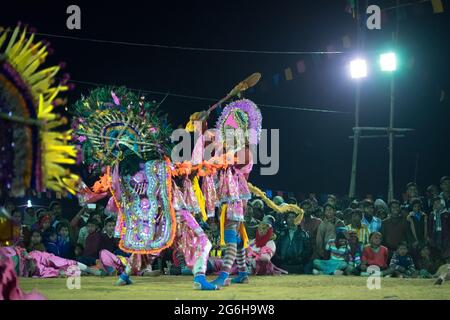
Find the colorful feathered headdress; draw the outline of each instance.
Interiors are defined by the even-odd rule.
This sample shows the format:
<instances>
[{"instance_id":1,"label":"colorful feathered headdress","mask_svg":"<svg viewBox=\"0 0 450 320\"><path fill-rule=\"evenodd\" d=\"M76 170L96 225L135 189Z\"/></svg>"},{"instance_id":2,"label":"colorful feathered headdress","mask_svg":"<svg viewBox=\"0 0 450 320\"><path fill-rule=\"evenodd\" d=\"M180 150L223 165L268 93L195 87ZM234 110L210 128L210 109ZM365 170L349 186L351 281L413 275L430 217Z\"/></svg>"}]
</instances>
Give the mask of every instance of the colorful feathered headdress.
<instances>
[{"instance_id":1,"label":"colorful feathered headdress","mask_svg":"<svg viewBox=\"0 0 450 320\"><path fill-rule=\"evenodd\" d=\"M158 111L158 105L154 102L150 102L124 87L105 87L93 90L88 97L83 97L75 103L73 110L75 114L75 118L73 122L74 138L81 146L85 164L99 167L110 166L120 162L123 166L127 161L131 163L138 159L145 161L153 159L161 159L170 154L171 146L170 138L172 130L165 116Z\"/></svg>"},{"instance_id":2,"label":"colorful feathered headdress","mask_svg":"<svg viewBox=\"0 0 450 320\"><path fill-rule=\"evenodd\" d=\"M61 70L61 65L42 68L49 51L47 46L41 41L35 41L35 35L19 25L13 30L0 28L0 163L0 188L14 196L22 196L29 189L40 192L48 189L56 191L62 191L67 190L73 193L79 177L75 175L64 165L74 164L77 152L75 147L68 144L70 137L70 131L55 131L56 128L67 123L67 119L54 112L55 107L64 104L64 100L58 97L59 93L69 90L65 79L62 83L55 84L55 75Z\"/></svg>"}]
</instances>

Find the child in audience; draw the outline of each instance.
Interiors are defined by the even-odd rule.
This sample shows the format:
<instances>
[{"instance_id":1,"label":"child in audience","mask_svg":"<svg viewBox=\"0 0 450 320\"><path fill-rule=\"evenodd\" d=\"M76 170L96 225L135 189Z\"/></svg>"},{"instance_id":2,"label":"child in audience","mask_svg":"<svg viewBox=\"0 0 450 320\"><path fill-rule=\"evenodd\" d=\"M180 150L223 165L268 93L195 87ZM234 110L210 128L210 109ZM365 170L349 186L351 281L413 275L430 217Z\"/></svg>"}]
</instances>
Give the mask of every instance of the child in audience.
<instances>
[{"instance_id":1,"label":"child in audience","mask_svg":"<svg viewBox=\"0 0 450 320\"><path fill-rule=\"evenodd\" d=\"M40 231L37 230L33 230L31 234L30 243L27 249L29 250L27 251L45 251L45 247L43 243L42 242L42 237Z\"/></svg>"},{"instance_id":2,"label":"child in audience","mask_svg":"<svg viewBox=\"0 0 450 320\"><path fill-rule=\"evenodd\" d=\"M436 272L438 268L438 265L433 257L432 257L430 249L428 245L425 245L421 247L419 252L419 256L417 260L417 264L418 276L421 278L432 278L433 276Z\"/></svg>"},{"instance_id":3,"label":"child in audience","mask_svg":"<svg viewBox=\"0 0 450 320\"><path fill-rule=\"evenodd\" d=\"M57 256L59 256L60 255L59 250L57 243L57 234L56 230L52 227L46 231L44 239L44 243L46 250L46 252L51 253Z\"/></svg>"},{"instance_id":4,"label":"child in audience","mask_svg":"<svg viewBox=\"0 0 450 320\"><path fill-rule=\"evenodd\" d=\"M59 256L68 259L73 258L73 247L71 239L69 233L69 225L67 221L60 221L57 226L57 235L58 233L57 241L57 245L59 253Z\"/></svg>"},{"instance_id":5,"label":"child in audience","mask_svg":"<svg viewBox=\"0 0 450 320\"><path fill-rule=\"evenodd\" d=\"M359 275L360 273L361 259L362 254L363 246L362 242L360 242L356 231L352 230L348 230L348 241L350 250L349 253L349 259L348 266L345 272L348 275Z\"/></svg>"},{"instance_id":6,"label":"child in audience","mask_svg":"<svg viewBox=\"0 0 450 320\"><path fill-rule=\"evenodd\" d=\"M378 267L380 270L382 276L387 276L392 274L392 269L388 267L388 249L384 246L381 245L382 238L382 234L379 232L372 232L369 236L369 245L364 248L362 256L361 269L361 276L370 276L370 271L369 267Z\"/></svg>"},{"instance_id":7,"label":"child in audience","mask_svg":"<svg viewBox=\"0 0 450 320\"><path fill-rule=\"evenodd\" d=\"M347 240L343 232L337 233L336 239L329 240L327 244L325 249L330 253L330 260L323 260L315 259L313 262L314 269L313 270L313 274L342 275L347 267L348 265L349 253L350 249L348 245Z\"/></svg>"},{"instance_id":8,"label":"child in audience","mask_svg":"<svg viewBox=\"0 0 450 320\"><path fill-rule=\"evenodd\" d=\"M390 264L390 268L394 270L393 273L394 276L402 278L407 277L417 277L414 263L412 257L408 253L407 243L403 242L398 245L397 251L393 255Z\"/></svg>"}]
</instances>

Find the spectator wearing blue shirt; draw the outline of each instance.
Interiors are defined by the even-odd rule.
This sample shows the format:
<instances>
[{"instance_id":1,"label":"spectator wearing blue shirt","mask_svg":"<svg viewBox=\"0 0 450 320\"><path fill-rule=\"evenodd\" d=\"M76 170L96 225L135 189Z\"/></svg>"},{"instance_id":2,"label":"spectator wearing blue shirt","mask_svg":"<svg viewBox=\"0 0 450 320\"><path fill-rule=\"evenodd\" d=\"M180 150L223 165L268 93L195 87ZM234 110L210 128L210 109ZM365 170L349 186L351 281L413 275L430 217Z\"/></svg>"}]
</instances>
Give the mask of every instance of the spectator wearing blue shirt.
<instances>
[{"instance_id":1,"label":"spectator wearing blue shirt","mask_svg":"<svg viewBox=\"0 0 450 320\"><path fill-rule=\"evenodd\" d=\"M56 243L58 248L60 258L61 257L67 259L73 259L74 253L74 248L69 233L69 223L66 221L62 221L58 224L57 229L57 234L58 234Z\"/></svg>"},{"instance_id":2,"label":"spectator wearing blue shirt","mask_svg":"<svg viewBox=\"0 0 450 320\"><path fill-rule=\"evenodd\" d=\"M375 232L381 232L382 220L376 217L375 216L375 209L374 204L372 201L365 199L362 204L363 208L363 214L364 212L361 222L361 224L367 226L370 232L370 233Z\"/></svg>"}]
</instances>

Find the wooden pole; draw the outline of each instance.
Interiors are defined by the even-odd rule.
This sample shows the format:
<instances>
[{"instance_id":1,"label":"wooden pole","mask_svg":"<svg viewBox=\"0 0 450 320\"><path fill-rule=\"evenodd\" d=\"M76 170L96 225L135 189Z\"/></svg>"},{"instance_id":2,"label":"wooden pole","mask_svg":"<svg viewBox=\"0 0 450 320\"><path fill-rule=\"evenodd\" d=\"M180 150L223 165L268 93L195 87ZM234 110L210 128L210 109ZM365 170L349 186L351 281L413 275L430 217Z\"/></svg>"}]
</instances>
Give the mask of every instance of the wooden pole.
<instances>
[{"instance_id":1,"label":"wooden pole","mask_svg":"<svg viewBox=\"0 0 450 320\"><path fill-rule=\"evenodd\" d=\"M356 183L357 162L360 130L354 130L353 150L352 161L351 176L349 194L349 198L352 199L355 197ZM359 120L360 98L360 82L358 81L356 85L355 106L355 127L359 127Z\"/></svg>"},{"instance_id":2,"label":"wooden pole","mask_svg":"<svg viewBox=\"0 0 450 320\"><path fill-rule=\"evenodd\" d=\"M388 203L394 199L394 179L393 175L394 175L393 171L394 161L394 138L395 132L393 131L394 127L394 119L395 97L395 71L391 73L390 92L390 122L389 129L390 127L389 134L389 175L388 198ZM399 23L399 16L398 7L401 1L397 0L396 19L396 30L393 34L392 38L396 48L398 43Z\"/></svg>"},{"instance_id":3,"label":"wooden pole","mask_svg":"<svg viewBox=\"0 0 450 320\"><path fill-rule=\"evenodd\" d=\"M354 131L353 150L351 172L350 184L349 189L349 198L351 199L355 198L356 183L357 163L358 154L359 138L360 133L359 129ZM359 6L359 1L356 1L355 5L356 13L356 43L357 51L361 50L361 41L362 43L361 34L361 28L360 24L361 22ZM360 101L361 85L360 80L357 79L356 85L355 100L355 127L359 127L359 121Z\"/></svg>"}]
</instances>

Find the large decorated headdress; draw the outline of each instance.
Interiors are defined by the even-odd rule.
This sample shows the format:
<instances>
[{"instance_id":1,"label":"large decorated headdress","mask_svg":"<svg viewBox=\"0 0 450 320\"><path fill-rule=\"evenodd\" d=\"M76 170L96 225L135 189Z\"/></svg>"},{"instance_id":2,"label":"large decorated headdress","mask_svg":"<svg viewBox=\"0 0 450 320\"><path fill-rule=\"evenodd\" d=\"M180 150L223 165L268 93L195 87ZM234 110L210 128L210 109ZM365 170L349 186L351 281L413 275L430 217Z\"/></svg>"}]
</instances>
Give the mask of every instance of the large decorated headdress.
<instances>
[{"instance_id":1,"label":"large decorated headdress","mask_svg":"<svg viewBox=\"0 0 450 320\"><path fill-rule=\"evenodd\" d=\"M162 159L164 155L170 154L171 146L170 137L172 130L166 119L166 115L160 114L157 104L149 101L124 87L106 87L93 90L88 97L83 97L75 103L74 109L75 113L75 119L73 124L75 132L74 138L81 144L85 163L89 165L96 164L103 166L107 166L126 161L133 161L137 158L146 161L154 159Z\"/></svg>"},{"instance_id":2,"label":"large decorated headdress","mask_svg":"<svg viewBox=\"0 0 450 320\"><path fill-rule=\"evenodd\" d=\"M61 65L42 68L49 51L47 45L40 41L35 41L35 35L19 25L13 31L0 28L0 163L0 188L14 196L23 196L28 188L39 192L49 189L56 191L62 191L67 190L74 193L75 186L78 181L78 176L74 175L64 165L75 163L76 153L75 147L67 144L70 139L70 131L55 131L55 128L67 123L67 119L54 112L55 107L65 103L62 99L57 97L59 93L68 90L67 79L55 85L55 75L61 70Z\"/></svg>"},{"instance_id":3,"label":"large decorated headdress","mask_svg":"<svg viewBox=\"0 0 450 320\"><path fill-rule=\"evenodd\" d=\"M235 149L240 149L246 144L257 145L259 142L262 124L262 116L258 106L250 100L246 99L242 99L229 103L224 109L217 122L216 127L220 132L220 139L223 141L227 141L227 131L231 130L230 132L235 135L237 145Z\"/></svg>"}]
</instances>

